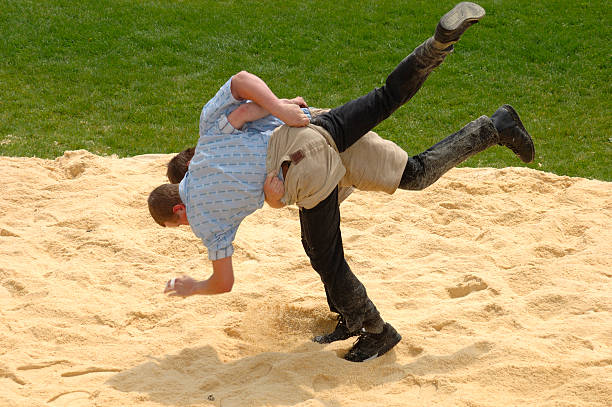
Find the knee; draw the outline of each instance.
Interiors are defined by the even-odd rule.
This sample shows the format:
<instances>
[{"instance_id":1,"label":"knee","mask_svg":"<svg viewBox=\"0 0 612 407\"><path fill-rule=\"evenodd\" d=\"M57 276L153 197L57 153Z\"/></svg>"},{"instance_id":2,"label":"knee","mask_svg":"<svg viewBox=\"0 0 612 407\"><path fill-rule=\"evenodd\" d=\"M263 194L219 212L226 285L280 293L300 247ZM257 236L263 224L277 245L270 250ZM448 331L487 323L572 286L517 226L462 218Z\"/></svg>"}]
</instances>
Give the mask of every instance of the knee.
<instances>
[{"instance_id":1,"label":"knee","mask_svg":"<svg viewBox=\"0 0 612 407\"><path fill-rule=\"evenodd\" d=\"M417 155L409 158L401 178L399 188L407 190L414 190L419 191L424 189L431 184L427 183L425 175L425 167L421 157Z\"/></svg>"}]
</instances>

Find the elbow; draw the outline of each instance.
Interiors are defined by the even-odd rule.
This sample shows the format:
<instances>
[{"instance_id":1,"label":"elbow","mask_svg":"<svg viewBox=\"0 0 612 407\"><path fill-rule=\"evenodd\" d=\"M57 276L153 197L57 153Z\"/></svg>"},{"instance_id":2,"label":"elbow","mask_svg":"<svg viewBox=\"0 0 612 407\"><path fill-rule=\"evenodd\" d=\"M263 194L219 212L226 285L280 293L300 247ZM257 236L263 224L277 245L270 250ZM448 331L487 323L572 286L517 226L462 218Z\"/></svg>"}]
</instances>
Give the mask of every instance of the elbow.
<instances>
[{"instance_id":1,"label":"elbow","mask_svg":"<svg viewBox=\"0 0 612 407\"><path fill-rule=\"evenodd\" d=\"M220 290L219 293L228 293L232 291L233 285L233 280L232 282L226 283L219 287Z\"/></svg>"},{"instance_id":2,"label":"elbow","mask_svg":"<svg viewBox=\"0 0 612 407\"><path fill-rule=\"evenodd\" d=\"M251 74L246 71L241 71L232 76L231 83L231 91L234 98L238 100L244 100L247 98L243 96L243 91L246 87L250 79Z\"/></svg>"},{"instance_id":3,"label":"elbow","mask_svg":"<svg viewBox=\"0 0 612 407\"><path fill-rule=\"evenodd\" d=\"M232 84L240 86L243 83L249 80L249 78L253 75L248 72L243 70L233 75L232 80Z\"/></svg>"},{"instance_id":4,"label":"elbow","mask_svg":"<svg viewBox=\"0 0 612 407\"><path fill-rule=\"evenodd\" d=\"M221 259L213 260L213 275L207 280L208 284L211 289L210 292L217 294L231 292L234 282L234 274L230 256Z\"/></svg>"},{"instance_id":5,"label":"elbow","mask_svg":"<svg viewBox=\"0 0 612 407\"><path fill-rule=\"evenodd\" d=\"M226 279L222 281L219 282L216 286L216 292L219 294L227 293L231 292L234 284L234 279L232 278L230 279Z\"/></svg>"},{"instance_id":6,"label":"elbow","mask_svg":"<svg viewBox=\"0 0 612 407\"><path fill-rule=\"evenodd\" d=\"M239 80L244 79L252 74L244 70L242 70L235 74L233 78Z\"/></svg>"}]
</instances>

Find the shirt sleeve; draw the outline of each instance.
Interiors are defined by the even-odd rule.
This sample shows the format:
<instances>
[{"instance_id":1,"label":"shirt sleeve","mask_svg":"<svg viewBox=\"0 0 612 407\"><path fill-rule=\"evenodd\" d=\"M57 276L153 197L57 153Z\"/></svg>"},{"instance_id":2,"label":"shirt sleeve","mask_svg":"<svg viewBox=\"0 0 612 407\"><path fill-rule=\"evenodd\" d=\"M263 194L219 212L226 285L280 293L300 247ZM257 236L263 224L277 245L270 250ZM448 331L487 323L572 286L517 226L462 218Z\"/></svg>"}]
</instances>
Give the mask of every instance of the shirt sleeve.
<instances>
[{"instance_id":1,"label":"shirt sleeve","mask_svg":"<svg viewBox=\"0 0 612 407\"><path fill-rule=\"evenodd\" d=\"M217 260L231 256L234 252L233 244L232 243L235 237L238 228L232 228L224 233L218 234L214 236L207 239L202 239L204 244L208 250L208 256L209 260Z\"/></svg>"},{"instance_id":2,"label":"shirt sleeve","mask_svg":"<svg viewBox=\"0 0 612 407\"><path fill-rule=\"evenodd\" d=\"M217 134L221 133L228 134L232 133L236 131L227 120L227 116L240 105L246 102L235 99L231 92L231 86L232 78L230 78L219 90L213 98L209 100L203 108L201 113L199 126L200 136L212 133Z\"/></svg>"},{"instance_id":3,"label":"shirt sleeve","mask_svg":"<svg viewBox=\"0 0 612 407\"><path fill-rule=\"evenodd\" d=\"M227 247L219 250L208 250L208 254L209 260L217 260L225 258L233 255L234 249L233 250L233 245L229 244L231 245Z\"/></svg>"}]
</instances>

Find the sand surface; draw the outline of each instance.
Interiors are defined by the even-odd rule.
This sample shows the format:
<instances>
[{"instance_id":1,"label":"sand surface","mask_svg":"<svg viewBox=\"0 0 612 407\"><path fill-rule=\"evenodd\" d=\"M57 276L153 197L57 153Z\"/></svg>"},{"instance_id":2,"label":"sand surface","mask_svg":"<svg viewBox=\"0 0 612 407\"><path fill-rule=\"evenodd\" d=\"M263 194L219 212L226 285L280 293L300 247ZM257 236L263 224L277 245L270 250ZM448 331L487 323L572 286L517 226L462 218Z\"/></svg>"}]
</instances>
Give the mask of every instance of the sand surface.
<instances>
[{"instance_id":1,"label":"sand surface","mask_svg":"<svg viewBox=\"0 0 612 407\"><path fill-rule=\"evenodd\" d=\"M404 337L398 346L384 357L359 365L340 359L353 340L327 345L312 344L310 337L332 329L335 323L326 306L323 288L301 248L297 208L276 210L266 207L247 218L239 230L235 244L236 282L232 293L211 297L169 298L161 294L167 279L186 273L202 279L212 271L205 248L188 227L172 230L160 228L150 218L145 201L150 191L164 180L167 155L151 155L120 159L73 150L54 160L1 157L0 167L0 406L295 406L306 407L403 406L612 406L612 183L553 175L525 168L454 170L423 192L398 191L395 195L356 192L342 206L342 226L347 258L383 315Z\"/></svg>"}]
</instances>

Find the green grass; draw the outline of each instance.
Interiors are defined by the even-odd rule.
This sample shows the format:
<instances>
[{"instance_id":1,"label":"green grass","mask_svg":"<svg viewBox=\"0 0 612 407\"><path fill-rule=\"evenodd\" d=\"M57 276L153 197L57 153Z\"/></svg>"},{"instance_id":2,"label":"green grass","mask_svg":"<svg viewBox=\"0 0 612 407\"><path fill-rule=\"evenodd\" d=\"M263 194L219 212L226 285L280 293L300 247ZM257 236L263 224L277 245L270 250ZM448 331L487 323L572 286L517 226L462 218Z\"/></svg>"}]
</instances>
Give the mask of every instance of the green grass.
<instances>
[{"instance_id":1,"label":"green grass","mask_svg":"<svg viewBox=\"0 0 612 407\"><path fill-rule=\"evenodd\" d=\"M432 33L440 16L453 6L453 1L343 0L329 1L218 1L0 0L0 155L55 157L67 150L83 148L98 154L136 155L145 153L176 152L196 142L200 108L232 74L244 69L261 76L280 97L303 96L312 106L333 107L379 86L395 64ZM536 142L536 160L530 167L559 174L612 181L611 74L612 3L605 0L581 1L553 0L482 0L488 17L468 31L446 62L432 74L416 97L377 128L380 134L399 143L414 155L482 114L491 114L500 104L509 103L516 107ZM465 165L498 167L522 165L507 149L493 148L469 160Z\"/></svg>"}]
</instances>

